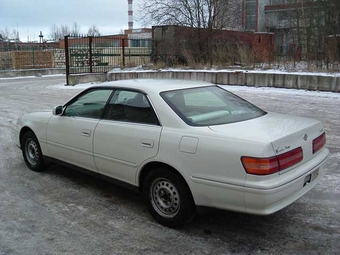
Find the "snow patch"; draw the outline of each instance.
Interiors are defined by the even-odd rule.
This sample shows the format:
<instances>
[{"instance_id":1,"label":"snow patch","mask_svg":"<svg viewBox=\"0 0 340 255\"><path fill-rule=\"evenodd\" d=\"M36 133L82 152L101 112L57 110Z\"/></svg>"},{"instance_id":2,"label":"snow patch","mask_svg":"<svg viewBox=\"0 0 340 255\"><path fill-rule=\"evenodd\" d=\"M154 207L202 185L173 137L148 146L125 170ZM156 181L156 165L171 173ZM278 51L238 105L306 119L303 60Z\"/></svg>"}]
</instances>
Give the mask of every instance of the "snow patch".
<instances>
[{"instance_id":1,"label":"snow patch","mask_svg":"<svg viewBox=\"0 0 340 255\"><path fill-rule=\"evenodd\" d=\"M136 67L126 68L115 68L107 73L122 73L127 72L125 73L134 72L210 72L221 73L225 72L230 73L243 73L266 74L277 74L298 75L319 76L336 77L340 77L340 72L329 72L305 71L307 68L307 63L297 63L295 67L289 67L286 69L282 67L280 68L265 68L267 69L256 68L253 70L239 69L239 67L222 69L218 69L218 67L214 66L211 68L195 69L175 68L153 69L144 69L145 66L141 65Z\"/></svg>"},{"instance_id":2,"label":"snow patch","mask_svg":"<svg viewBox=\"0 0 340 255\"><path fill-rule=\"evenodd\" d=\"M324 98L331 98L340 99L340 93L328 92L312 91L293 89L280 88L266 87L253 87L233 85L219 85L231 92L258 92L264 94L288 94L292 95L292 94L300 96L308 96ZM102 83L88 83L80 84L73 86L66 86L62 84L55 85L48 87L52 89L75 90L83 90L90 87L97 86L101 86L106 84L106 82Z\"/></svg>"},{"instance_id":3,"label":"snow patch","mask_svg":"<svg viewBox=\"0 0 340 255\"><path fill-rule=\"evenodd\" d=\"M123 68L125 69L119 68L115 68L109 71L108 73L127 72L143 71L145 72L154 71L152 70L145 70L143 69L143 65L139 65L139 66L128 68Z\"/></svg>"},{"instance_id":4,"label":"snow patch","mask_svg":"<svg viewBox=\"0 0 340 255\"><path fill-rule=\"evenodd\" d=\"M9 77L0 77L0 80L6 80L21 79L33 79L39 77L61 77L66 75L64 74L58 74L48 75L44 75L40 74L39 76L33 75L35 76L25 76Z\"/></svg>"},{"instance_id":5,"label":"snow patch","mask_svg":"<svg viewBox=\"0 0 340 255\"><path fill-rule=\"evenodd\" d=\"M82 84L78 84L74 86L68 86L64 84L59 84L48 87L52 89L57 89L57 90L61 89L70 90L84 90L84 89L98 85L102 85L105 83L86 83Z\"/></svg>"},{"instance_id":6,"label":"snow patch","mask_svg":"<svg viewBox=\"0 0 340 255\"><path fill-rule=\"evenodd\" d=\"M257 70L252 70L232 69L218 69L220 70L212 69L201 69L197 70L193 69L174 69L168 68L170 69L160 69L157 71L166 72L164 71L183 72L212 72L221 73L225 72L230 73L244 73L265 74L277 74L298 75L319 76L336 77L340 77L340 72L333 72L335 73L327 72L316 72L296 71L292 72L288 71L275 69ZM144 70L142 71L146 71L148 70ZM124 72L124 70L121 71Z\"/></svg>"},{"instance_id":7,"label":"snow patch","mask_svg":"<svg viewBox=\"0 0 340 255\"><path fill-rule=\"evenodd\" d=\"M227 85L221 85L221 86L229 91L234 92L258 92L264 94L271 94L273 93L278 94L276 93L282 94L299 95L308 97L309 96L327 98L335 98L340 99L340 93L330 92L310 91L306 90L290 89L283 88L265 87L255 87Z\"/></svg>"}]
</instances>

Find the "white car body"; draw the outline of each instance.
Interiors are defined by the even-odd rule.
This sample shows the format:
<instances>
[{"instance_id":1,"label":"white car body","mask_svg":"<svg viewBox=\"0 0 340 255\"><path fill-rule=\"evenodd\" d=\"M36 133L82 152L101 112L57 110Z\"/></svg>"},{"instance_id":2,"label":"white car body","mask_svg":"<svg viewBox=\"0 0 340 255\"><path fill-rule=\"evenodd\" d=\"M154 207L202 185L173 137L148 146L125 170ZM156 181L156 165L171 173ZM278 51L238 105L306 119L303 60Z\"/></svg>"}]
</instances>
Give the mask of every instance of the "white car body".
<instances>
[{"instance_id":1,"label":"white car body","mask_svg":"<svg viewBox=\"0 0 340 255\"><path fill-rule=\"evenodd\" d=\"M212 207L252 214L267 215L282 209L302 196L318 183L324 174L324 165L330 152L324 147L314 154L312 150L312 141L324 132L322 123L316 120L306 118L273 113L268 113L261 117L230 124L207 126L191 126L185 123L169 106L159 94L163 91L216 85L199 82L172 80L132 80L107 83L100 87L136 90L143 92L151 103L159 121L159 125L152 125L78 117L53 116L52 111L27 114L20 118L14 131L14 138L17 145L22 148L20 139L22 132L29 129L33 131L39 141L43 156L50 159L56 159L117 180L137 188L141 185L140 179L143 171L147 166L156 162L170 167L179 173L190 189L195 205ZM281 154L299 146L303 149L303 160L294 166L276 173L263 176L248 174L242 165L241 157L246 156L266 158Z\"/></svg>"}]
</instances>

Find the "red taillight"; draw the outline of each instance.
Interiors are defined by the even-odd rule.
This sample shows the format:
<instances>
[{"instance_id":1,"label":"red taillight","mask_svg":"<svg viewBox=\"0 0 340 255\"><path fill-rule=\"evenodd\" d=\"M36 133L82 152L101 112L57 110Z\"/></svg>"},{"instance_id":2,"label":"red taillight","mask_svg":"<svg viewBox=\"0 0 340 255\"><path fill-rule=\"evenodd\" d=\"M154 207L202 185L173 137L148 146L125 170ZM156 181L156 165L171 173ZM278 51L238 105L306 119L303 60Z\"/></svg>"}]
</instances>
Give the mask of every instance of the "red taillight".
<instances>
[{"instance_id":1,"label":"red taillight","mask_svg":"<svg viewBox=\"0 0 340 255\"><path fill-rule=\"evenodd\" d=\"M241 160L245 169L248 174L261 175L267 175L275 173L281 171L290 167L302 161L303 157L303 152L301 147L300 147L288 152L283 154L268 158L241 157Z\"/></svg>"},{"instance_id":2,"label":"red taillight","mask_svg":"<svg viewBox=\"0 0 340 255\"><path fill-rule=\"evenodd\" d=\"M302 161L303 157L303 152L301 147L300 147L293 150L277 156L279 160L280 168L280 170L283 170L288 168Z\"/></svg>"},{"instance_id":3,"label":"red taillight","mask_svg":"<svg viewBox=\"0 0 340 255\"><path fill-rule=\"evenodd\" d=\"M241 157L241 160L245 169L247 173L251 174L260 175L265 175L272 174L279 171L280 170L279 165L279 163L277 157L265 158L242 157Z\"/></svg>"},{"instance_id":4,"label":"red taillight","mask_svg":"<svg viewBox=\"0 0 340 255\"><path fill-rule=\"evenodd\" d=\"M318 137L317 138L313 140L313 154L320 150L322 148L323 148L326 142L326 136L324 132L323 134Z\"/></svg>"}]
</instances>

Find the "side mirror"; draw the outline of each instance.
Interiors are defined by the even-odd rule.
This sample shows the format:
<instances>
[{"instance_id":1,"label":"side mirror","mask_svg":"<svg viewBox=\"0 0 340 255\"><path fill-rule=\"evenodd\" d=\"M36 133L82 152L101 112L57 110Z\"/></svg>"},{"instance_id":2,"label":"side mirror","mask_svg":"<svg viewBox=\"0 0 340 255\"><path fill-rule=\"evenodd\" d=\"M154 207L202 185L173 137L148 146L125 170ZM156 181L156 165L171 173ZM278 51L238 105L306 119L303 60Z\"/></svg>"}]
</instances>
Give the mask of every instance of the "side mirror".
<instances>
[{"instance_id":1,"label":"side mirror","mask_svg":"<svg viewBox=\"0 0 340 255\"><path fill-rule=\"evenodd\" d=\"M54 107L52 112L54 116L55 115L61 115L63 112L63 106L58 106Z\"/></svg>"}]
</instances>

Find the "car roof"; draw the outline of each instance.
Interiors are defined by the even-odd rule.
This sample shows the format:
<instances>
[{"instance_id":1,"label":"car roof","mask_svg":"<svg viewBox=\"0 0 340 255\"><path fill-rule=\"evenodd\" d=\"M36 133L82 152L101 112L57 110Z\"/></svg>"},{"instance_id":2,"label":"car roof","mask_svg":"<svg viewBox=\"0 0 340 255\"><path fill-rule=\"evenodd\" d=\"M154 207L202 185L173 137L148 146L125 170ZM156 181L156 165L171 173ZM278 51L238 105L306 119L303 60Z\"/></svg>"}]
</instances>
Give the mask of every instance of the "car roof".
<instances>
[{"instance_id":1,"label":"car roof","mask_svg":"<svg viewBox=\"0 0 340 255\"><path fill-rule=\"evenodd\" d=\"M168 91L173 90L189 88L201 87L214 85L214 84L202 81L183 80L175 79L135 79L131 80L125 80L113 81L101 84L106 87L127 88L132 89L141 90L147 93L152 93L150 94L156 93L158 94L164 91Z\"/></svg>"}]
</instances>

